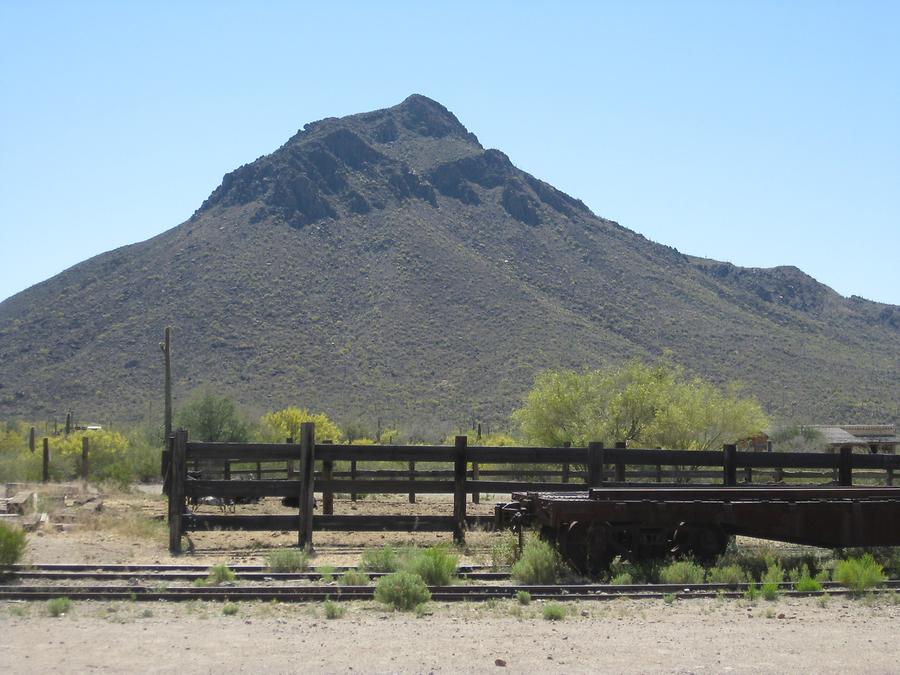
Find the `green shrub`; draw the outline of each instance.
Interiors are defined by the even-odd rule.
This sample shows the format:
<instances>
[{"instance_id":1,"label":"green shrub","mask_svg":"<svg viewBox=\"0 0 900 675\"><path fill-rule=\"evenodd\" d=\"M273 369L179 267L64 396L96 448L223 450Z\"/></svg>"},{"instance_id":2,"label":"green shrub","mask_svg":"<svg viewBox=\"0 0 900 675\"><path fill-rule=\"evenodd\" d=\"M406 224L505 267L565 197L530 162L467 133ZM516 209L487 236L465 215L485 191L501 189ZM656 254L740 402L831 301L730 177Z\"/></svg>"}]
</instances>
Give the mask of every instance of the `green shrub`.
<instances>
[{"instance_id":1,"label":"green shrub","mask_svg":"<svg viewBox=\"0 0 900 675\"><path fill-rule=\"evenodd\" d=\"M394 549L386 544L382 549L365 549L362 554L360 569L370 572L375 572L390 573L398 571L401 563L400 557Z\"/></svg>"},{"instance_id":2,"label":"green shrub","mask_svg":"<svg viewBox=\"0 0 900 675\"><path fill-rule=\"evenodd\" d=\"M559 603L550 602L545 604L542 611L543 619L553 621L563 620L566 615L566 607Z\"/></svg>"},{"instance_id":3,"label":"green shrub","mask_svg":"<svg viewBox=\"0 0 900 675\"><path fill-rule=\"evenodd\" d=\"M660 581L665 584L686 584L695 585L703 583L705 576L705 572L702 566L690 561L676 561L662 568L659 573Z\"/></svg>"},{"instance_id":4,"label":"green shrub","mask_svg":"<svg viewBox=\"0 0 900 675\"><path fill-rule=\"evenodd\" d=\"M16 564L21 558L24 553L26 546L26 536L24 531L18 528L15 528L0 522L0 570L6 567Z\"/></svg>"},{"instance_id":5,"label":"green shrub","mask_svg":"<svg viewBox=\"0 0 900 675\"><path fill-rule=\"evenodd\" d=\"M774 601L780 596L780 583L784 581L784 571L778 563L771 561L763 576L760 590L764 599L768 601Z\"/></svg>"},{"instance_id":6,"label":"green shrub","mask_svg":"<svg viewBox=\"0 0 900 675\"><path fill-rule=\"evenodd\" d=\"M794 584L794 590L801 592L817 592L823 589L822 583L815 579L808 576L800 577Z\"/></svg>"},{"instance_id":7,"label":"green shrub","mask_svg":"<svg viewBox=\"0 0 900 675\"><path fill-rule=\"evenodd\" d=\"M226 603L223 607L223 614L227 616L232 616L237 614L238 610L238 605L234 603Z\"/></svg>"},{"instance_id":8,"label":"green shrub","mask_svg":"<svg viewBox=\"0 0 900 675\"><path fill-rule=\"evenodd\" d=\"M800 567L793 570L789 573L789 577L794 583L794 590L802 592L816 592L821 591L823 587L821 583L810 575L808 566L804 563Z\"/></svg>"},{"instance_id":9,"label":"green shrub","mask_svg":"<svg viewBox=\"0 0 900 675\"><path fill-rule=\"evenodd\" d=\"M732 565L719 566L711 568L707 571L707 581L710 583L717 583L733 585L738 585L747 582L747 576L743 569L737 564L730 564Z\"/></svg>"},{"instance_id":10,"label":"green shrub","mask_svg":"<svg viewBox=\"0 0 900 675\"><path fill-rule=\"evenodd\" d=\"M370 584L370 579L368 575L359 570L346 570L338 581L341 586L364 586Z\"/></svg>"},{"instance_id":11,"label":"green shrub","mask_svg":"<svg viewBox=\"0 0 900 675\"><path fill-rule=\"evenodd\" d=\"M431 595L426 585L420 576L407 572L395 572L382 577L378 580L375 591L375 599L380 602L402 611L408 611L429 600Z\"/></svg>"},{"instance_id":12,"label":"green shrub","mask_svg":"<svg viewBox=\"0 0 900 675\"><path fill-rule=\"evenodd\" d=\"M560 562L558 553L549 543L537 538L532 538L525 545L520 559L513 566L511 570L512 578L522 583L531 584L551 584L557 580Z\"/></svg>"},{"instance_id":13,"label":"green shrub","mask_svg":"<svg viewBox=\"0 0 900 675\"><path fill-rule=\"evenodd\" d=\"M628 572L623 572L614 576L610 581L611 584L616 585L630 585L634 583L632 575Z\"/></svg>"},{"instance_id":14,"label":"green shrub","mask_svg":"<svg viewBox=\"0 0 900 675\"><path fill-rule=\"evenodd\" d=\"M236 577L233 571L226 565L214 565L209 568L206 580L209 585L218 585L227 582L234 581Z\"/></svg>"},{"instance_id":15,"label":"green shrub","mask_svg":"<svg viewBox=\"0 0 900 675\"><path fill-rule=\"evenodd\" d=\"M882 567L871 554L867 553L859 558L851 558L839 562L834 569L833 579L855 593L861 593L884 582L886 578Z\"/></svg>"},{"instance_id":16,"label":"green shrub","mask_svg":"<svg viewBox=\"0 0 900 675\"><path fill-rule=\"evenodd\" d=\"M520 605L529 605L531 601L531 594L527 591L523 590L519 590L516 594L516 599Z\"/></svg>"},{"instance_id":17,"label":"green shrub","mask_svg":"<svg viewBox=\"0 0 900 675\"><path fill-rule=\"evenodd\" d=\"M71 610L72 604L69 598L65 597L60 597L49 600L47 604L47 610L50 615L54 617L58 617L67 613Z\"/></svg>"},{"instance_id":18,"label":"green shrub","mask_svg":"<svg viewBox=\"0 0 900 675\"><path fill-rule=\"evenodd\" d=\"M345 614L346 608L342 605L329 599L326 599L323 604L326 618L330 620L342 618Z\"/></svg>"},{"instance_id":19,"label":"green shrub","mask_svg":"<svg viewBox=\"0 0 900 675\"><path fill-rule=\"evenodd\" d=\"M330 583L334 581L335 567L328 565L322 565L317 568L318 574L319 572L321 582L326 583Z\"/></svg>"},{"instance_id":20,"label":"green shrub","mask_svg":"<svg viewBox=\"0 0 900 675\"><path fill-rule=\"evenodd\" d=\"M268 566L271 571L284 573L291 572L298 572L307 570L309 565L309 557L307 551L296 549L283 549L272 552L268 558Z\"/></svg>"},{"instance_id":21,"label":"green shrub","mask_svg":"<svg viewBox=\"0 0 900 675\"><path fill-rule=\"evenodd\" d=\"M674 603L676 599L676 595L673 593L668 593L663 595L663 599L664 603L668 604L672 604Z\"/></svg>"},{"instance_id":22,"label":"green shrub","mask_svg":"<svg viewBox=\"0 0 900 675\"><path fill-rule=\"evenodd\" d=\"M515 533L508 531L502 533L496 541L492 543L490 549L492 566L495 570L510 567L515 564L519 556L518 543L518 539Z\"/></svg>"},{"instance_id":23,"label":"green shrub","mask_svg":"<svg viewBox=\"0 0 900 675\"><path fill-rule=\"evenodd\" d=\"M404 567L407 571L418 575L429 585L449 585L457 575L458 557L450 554L445 546L435 546L416 552L406 563Z\"/></svg>"},{"instance_id":24,"label":"green shrub","mask_svg":"<svg viewBox=\"0 0 900 675\"><path fill-rule=\"evenodd\" d=\"M750 582L746 590L743 594L745 599L754 602L759 598L760 594L760 590L755 582Z\"/></svg>"}]
</instances>

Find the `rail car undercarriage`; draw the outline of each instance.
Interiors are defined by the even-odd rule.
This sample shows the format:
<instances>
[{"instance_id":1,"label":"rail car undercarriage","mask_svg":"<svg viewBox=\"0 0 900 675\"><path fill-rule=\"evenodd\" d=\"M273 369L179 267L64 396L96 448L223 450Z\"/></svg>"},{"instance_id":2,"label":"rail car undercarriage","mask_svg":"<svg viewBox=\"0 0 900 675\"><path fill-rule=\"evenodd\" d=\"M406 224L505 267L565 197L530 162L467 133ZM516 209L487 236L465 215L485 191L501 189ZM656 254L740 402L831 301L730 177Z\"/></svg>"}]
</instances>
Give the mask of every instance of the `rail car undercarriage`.
<instances>
[{"instance_id":1,"label":"rail car undercarriage","mask_svg":"<svg viewBox=\"0 0 900 675\"><path fill-rule=\"evenodd\" d=\"M563 558L582 574L597 575L606 569L616 556L635 562L651 559L688 556L710 562L724 551L732 534L828 548L886 546L900 546L900 487L808 487L788 486L756 487L623 487L619 486L567 493L514 493L512 502L495 505L496 526L509 528L538 527L542 537L556 545Z\"/></svg>"}]
</instances>

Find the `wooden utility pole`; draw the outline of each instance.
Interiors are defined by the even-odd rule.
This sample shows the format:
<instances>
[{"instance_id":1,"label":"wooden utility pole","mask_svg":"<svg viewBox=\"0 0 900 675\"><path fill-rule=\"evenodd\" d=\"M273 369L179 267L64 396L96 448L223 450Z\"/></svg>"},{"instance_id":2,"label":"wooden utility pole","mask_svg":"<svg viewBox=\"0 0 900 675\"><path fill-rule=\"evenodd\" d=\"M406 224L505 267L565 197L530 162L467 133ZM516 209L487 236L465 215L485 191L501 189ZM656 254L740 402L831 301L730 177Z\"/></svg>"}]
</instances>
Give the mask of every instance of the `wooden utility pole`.
<instances>
[{"instance_id":1,"label":"wooden utility pole","mask_svg":"<svg viewBox=\"0 0 900 675\"><path fill-rule=\"evenodd\" d=\"M165 327L164 342L159 345L164 354L165 379L164 386L165 390L164 395L164 430L165 438L168 439L172 433L172 399L171 376L171 327Z\"/></svg>"}]
</instances>

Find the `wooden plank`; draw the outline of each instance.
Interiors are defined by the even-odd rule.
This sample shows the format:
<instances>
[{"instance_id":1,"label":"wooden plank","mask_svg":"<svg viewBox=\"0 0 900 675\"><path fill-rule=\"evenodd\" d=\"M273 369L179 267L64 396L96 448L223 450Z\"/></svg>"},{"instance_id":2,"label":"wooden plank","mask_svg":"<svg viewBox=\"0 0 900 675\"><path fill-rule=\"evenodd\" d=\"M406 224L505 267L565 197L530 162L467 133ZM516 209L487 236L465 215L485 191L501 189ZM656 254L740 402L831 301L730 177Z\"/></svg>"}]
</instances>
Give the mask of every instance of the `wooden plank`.
<instances>
[{"instance_id":1,"label":"wooden plank","mask_svg":"<svg viewBox=\"0 0 900 675\"><path fill-rule=\"evenodd\" d=\"M301 486L299 502L299 509L300 525L298 529L298 546L312 550L313 515L314 499L315 438L314 424L309 422L301 423Z\"/></svg>"},{"instance_id":2,"label":"wooden plank","mask_svg":"<svg viewBox=\"0 0 900 675\"><path fill-rule=\"evenodd\" d=\"M848 486L852 485L852 447L845 446L840 448L839 461L838 470L839 468L839 477L838 481L840 486Z\"/></svg>"},{"instance_id":3,"label":"wooden plank","mask_svg":"<svg viewBox=\"0 0 900 675\"><path fill-rule=\"evenodd\" d=\"M86 435L82 437L81 477L84 483L87 483L89 475L89 469L90 465L89 458L89 437Z\"/></svg>"},{"instance_id":4,"label":"wooden plank","mask_svg":"<svg viewBox=\"0 0 900 675\"><path fill-rule=\"evenodd\" d=\"M340 515L336 516L318 516L315 521L315 531L363 531L452 532L456 525L455 518L447 516L380 515L376 516L358 515ZM183 513L185 531L219 530L272 531L289 531L299 529L300 519L298 515L244 515ZM492 529L494 516L466 516L466 526Z\"/></svg>"},{"instance_id":5,"label":"wooden plank","mask_svg":"<svg viewBox=\"0 0 900 675\"><path fill-rule=\"evenodd\" d=\"M416 464L414 461L410 461L408 465L409 473L409 477L411 481L415 480ZM408 494L408 501L411 505L416 503L416 492L412 489Z\"/></svg>"},{"instance_id":6,"label":"wooden plank","mask_svg":"<svg viewBox=\"0 0 900 675\"><path fill-rule=\"evenodd\" d=\"M454 484L454 508L453 512L454 524L454 538L457 543L464 543L465 539L466 495L466 479L467 459L466 455L467 437L459 434L455 439L455 456L454 469L455 473Z\"/></svg>"},{"instance_id":7,"label":"wooden plank","mask_svg":"<svg viewBox=\"0 0 900 675\"><path fill-rule=\"evenodd\" d=\"M485 464L491 463L552 464L558 464L566 462L583 464L585 460L586 448L532 447L474 447L467 447L467 458L471 461L475 461Z\"/></svg>"},{"instance_id":8,"label":"wooden plank","mask_svg":"<svg viewBox=\"0 0 900 675\"><path fill-rule=\"evenodd\" d=\"M299 461L301 450L299 444L279 444L207 443L189 442L187 450L187 456L189 460L195 460L204 459L221 461L230 460L249 463L279 461Z\"/></svg>"},{"instance_id":9,"label":"wooden plank","mask_svg":"<svg viewBox=\"0 0 900 675\"><path fill-rule=\"evenodd\" d=\"M334 499L334 491L326 486L328 485L322 485L320 489L322 493L322 511L323 515L333 515ZM322 467L322 476L323 480L326 484L329 480L333 479L333 460L323 460ZM323 444L331 444L331 441L324 441Z\"/></svg>"},{"instance_id":10,"label":"wooden plank","mask_svg":"<svg viewBox=\"0 0 900 675\"><path fill-rule=\"evenodd\" d=\"M265 497L296 497L301 491L302 481L296 480L265 480L261 481L251 480L199 480L189 479L184 482L184 492L187 497L201 497L210 496L226 498L239 498L246 497L250 498Z\"/></svg>"},{"instance_id":11,"label":"wooden plank","mask_svg":"<svg viewBox=\"0 0 900 675\"><path fill-rule=\"evenodd\" d=\"M471 473L473 481L478 481L480 477L480 468L478 462L472 462L472 469ZM472 499L472 504L480 504L480 493L476 491L471 491Z\"/></svg>"},{"instance_id":12,"label":"wooden plank","mask_svg":"<svg viewBox=\"0 0 900 675\"><path fill-rule=\"evenodd\" d=\"M169 519L169 549L172 554L181 554L181 538L183 530L182 515L185 508L185 495L184 486L186 475L186 449L188 437L186 430L181 429L175 432L174 437L170 470Z\"/></svg>"},{"instance_id":13,"label":"wooden plank","mask_svg":"<svg viewBox=\"0 0 900 675\"><path fill-rule=\"evenodd\" d=\"M604 477L604 472L603 465L605 460L603 443L597 442L590 442L588 446L587 457L588 471L587 486L597 487L602 484Z\"/></svg>"},{"instance_id":14,"label":"wooden plank","mask_svg":"<svg viewBox=\"0 0 900 675\"><path fill-rule=\"evenodd\" d=\"M798 453L738 452L736 458L737 467L768 468L837 468L838 457L830 453Z\"/></svg>"},{"instance_id":15,"label":"wooden plank","mask_svg":"<svg viewBox=\"0 0 900 675\"><path fill-rule=\"evenodd\" d=\"M49 470L50 468L50 460L49 439L46 437L43 438L42 465L42 482L45 483L49 482L50 474Z\"/></svg>"},{"instance_id":16,"label":"wooden plank","mask_svg":"<svg viewBox=\"0 0 900 675\"><path fill-rule=\"evenodd\" d=\"M454 494L456 487L455 481L403 480L356 480L334 479L330 481L321 480L317 482L317 488L321 490L326 489L336 492L353 492L369 494L407 494L412 484L416 493L429 494Z\"/></svg>"},{"instance_id":17,"label":"wooden plank","mask_svg":"<svg viewBox=\"0 0 900 675\"><path fill-rule=\"evenodd\" d=\"M499 494L517 492L574 492L583 491L584 487L568 483L555 482L517 481L490 481L483 480L477 481L467 481L467 491L472 492L479 491L483 493Z\"/></svg>"},{"instance_id":18,"label":"wooden plank","mask_svg":"<svg viewBox=\"0 0 900 675\"><path fill-rule=\"evenodd\" d=\"M330 459L336 461L349 461L353 460L370 461L387 461L450 462L454 461L454 446L406 446L384 445L332 445L324 446L320 444L316 448L316 456L320 459Z\"/></svg>"},{"instance_id":19,"label":"wooden plank","mask_svg":"<svg viewBox=\"0 0 900 675\"><path fill-rule=\"evenodd\" d=\"M735 444L726 444L723 448L723 481L724 485L729 487L737 485L737 479L736 475L737 465L736 457L737 449Z\"/></svg>"},{"instance_id":20,"label":"wooden plank","mask_svg":"<svg viewBox=\"0 0 900 675\"><path fill-rule=\"evenodd\" d=\"M351 460L350 469L350 476L351 480L355 480L357 477L357 460ZM357 501L357 492L351 492L351 501Z\"/></svg>"},{"instance_id":21,"label":"wooden plank","mask_svg":"<svg viewBox=\"0 0 900 675\"><path fill-rule=\"evenodd\" d=\"M661 450L649 449L626 449L615 448L604 450L604 463L611 463L622 462L628 465L651 466L658 464L674 466L701 466L722 468L724 454L720 451Z\"/></svg>"}]
</instances>

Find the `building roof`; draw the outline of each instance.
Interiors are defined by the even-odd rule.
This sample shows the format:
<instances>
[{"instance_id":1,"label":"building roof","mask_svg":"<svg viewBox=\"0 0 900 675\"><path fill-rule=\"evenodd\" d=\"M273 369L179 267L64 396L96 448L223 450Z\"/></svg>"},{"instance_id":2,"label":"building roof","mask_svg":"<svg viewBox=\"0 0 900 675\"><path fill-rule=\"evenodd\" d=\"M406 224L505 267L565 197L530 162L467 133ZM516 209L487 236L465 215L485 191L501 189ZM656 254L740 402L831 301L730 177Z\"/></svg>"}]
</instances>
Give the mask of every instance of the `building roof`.
<instances>
[{"instance_id":1,"label":"building roof","mask_svg":"<svg viewBox=\"0 0 900 675\"><path fill-rule=\"evenodd\" d=\"M900 444L900 439L897 435L895 425L808 425L804 428L814 429L823 435L825 443L829 445L868 445L872 443L887 444Z\"/></svg>"}]
</instances>

